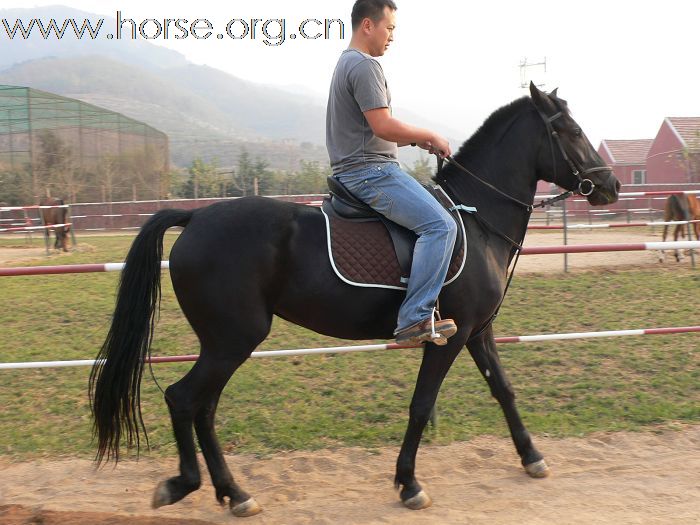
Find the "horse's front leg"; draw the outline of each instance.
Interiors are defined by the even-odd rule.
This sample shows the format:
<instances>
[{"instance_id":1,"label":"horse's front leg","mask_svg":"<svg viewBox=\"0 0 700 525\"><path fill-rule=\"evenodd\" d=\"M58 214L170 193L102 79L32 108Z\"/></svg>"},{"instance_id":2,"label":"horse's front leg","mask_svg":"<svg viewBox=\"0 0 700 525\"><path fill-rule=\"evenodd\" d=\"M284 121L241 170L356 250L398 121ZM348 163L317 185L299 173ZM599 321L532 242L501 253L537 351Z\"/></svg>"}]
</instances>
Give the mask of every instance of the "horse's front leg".
<instances>
[{"instance_id":1,"label":"horse's front leg","mask_svg":"<svg viewBox=\"0 0 700 525\"><path fill-rule=\"evenodd\" d=\"M467 346L477 366L489 385L493 397L497 399L504 413L515 446L526 472L532 477L539 478L548 476L550 471L542 455L534 446L530 436L521 419L515 404L515 395L511 384L506 375L500 362L496 344L494 339L492 327L489 327L484 333L468 342Z\"/></svg>"},{"instance_id":2,"label":"horse's front leg","mask_svg":"<svg viewBox=\"0 0 700 525\"><path fill-rule=\"evenodd\" d=\"M440 347L427 343L409 411L409 422L397 462L395 484L397 488L401 488L400 497L405 506L414 510L422 509L430 506L432 502L415 478L415 464L416 456L422 435L436 401L443 380L453 362L463 347L465 339L458 333L449 340L447 345Z\"/></svg>"}]
</instances>

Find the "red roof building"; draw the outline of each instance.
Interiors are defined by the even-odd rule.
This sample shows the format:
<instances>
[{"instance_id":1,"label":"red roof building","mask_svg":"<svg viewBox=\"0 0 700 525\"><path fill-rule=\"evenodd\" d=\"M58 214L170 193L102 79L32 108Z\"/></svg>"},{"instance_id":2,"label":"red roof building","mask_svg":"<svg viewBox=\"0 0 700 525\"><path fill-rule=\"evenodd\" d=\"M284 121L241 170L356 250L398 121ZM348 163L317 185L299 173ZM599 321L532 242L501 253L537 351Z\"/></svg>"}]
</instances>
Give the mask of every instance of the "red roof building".
<instances>
[{"instance_id":1,"label":"red roof building","mask_svg":"<svg viewBox=\"0 0 700 525\"><path fill-rule=\"evenodd\" d=\"M647 183L647 167L646 162L648 153L654 141L653 139L624 140L614 140L604 139L601 143L598 149L599 154L613 169L614 174L623 185L638 184L643 184Z\"/></svg>"},{"instance_id":2,"label":"red roof building","mask_svg":"<svg viewBox=\"0 0 700 525\"><path fill-rule=\"evenodd\" d=\"M683 183L700 182L700 117L669 117L665 118L649 151L646 164L648 177L647 183Z\"/></svg>"}]
</instances>

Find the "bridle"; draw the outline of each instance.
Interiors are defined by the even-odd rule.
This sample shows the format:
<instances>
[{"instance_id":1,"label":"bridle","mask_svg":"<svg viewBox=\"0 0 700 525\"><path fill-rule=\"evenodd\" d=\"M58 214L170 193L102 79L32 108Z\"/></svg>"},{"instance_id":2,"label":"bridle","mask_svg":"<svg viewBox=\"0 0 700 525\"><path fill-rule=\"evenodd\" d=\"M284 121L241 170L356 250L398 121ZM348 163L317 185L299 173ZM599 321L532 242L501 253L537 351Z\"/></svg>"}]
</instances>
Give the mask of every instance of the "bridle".
<instances>
[{"instance_id":1,"label":"bridle","mask_svg":"<svg viewBox=\"0 0 700 525\"><path fill-rule=\"evenodd\" d=\"M562 117L564 112L560 111L549 117L538 107L532 103L546 127L550 148L554 173L554 181L558 180L557 173L557 166L554 143L556 143L563 159L568 165L572 173L578 179L578 187L574 190L568 190L554 197L544 199L536 204L528 204L506 193L478 176L463 166L450 155L443 157L436 153L438 166L438 174L441 170L445 160L492 190L525 209L529 215L537 208L543 208L575 195L580 195L586 197L592 194L596 188L595 183L587 176L592 173L603 171L608 171L607 182L613 175L613 169L608 166L585 168L578 166L567 153L561 140L559 133L554 129L553 122Z\"/></svg>"},{"instance_id":2,"label":"bridle","mask_svg":"<svg viewBox=\"0 0 700 525\"><path fill-rule=\"evenodd\" d=\"M612 175L612 169L608 166L601 166L582 169L582 168L576 165L566 152L561 140L559 133L554 129L553 122L563 116L563 112L560 111L551 116L547 116L539 107L535 106L535 108L542 119L547 129L552 157L552 167L554 171L554 180L557 180L557 170L555 156L554 143L556 142L562 157L569 167L573 175L577 178L579 182L577 190L572 192L586 197L590 195L595 191L596 185L587 175L597 172L604 171L608 171L608 180Z\"/></svg>"},{"instance_id":3,"label":"bridle","mask_svg":"<svg viewBox=\"0 0 700 525\"><path fill-rule=\"evenodd\" d=\"M516 250L514 262L501 299L493 314L485 324L469 338L468 342L481 335L495 320L504 301L515 271L520 254L523 248L522 243L525 237L530 216L535 208L543 208L568 198L576 194L586 197L592 194L596 188L595 183L587 176L592 173L603 171L608 171L608 181L613 175L612 167L606 166L583 168L578 166L567 153L562 142L559 134L554 128L553 122L562 117L564 112L560 111L551 116L547 116L533 101L533 105L544 122L549 140L554 174L553 180L558 181L554 142L556 143L562 157L567 164L578 181L578 187L574 190L568 190L556 196L545 199L536 204L528 204L505 192L475 174L463 166L450 155L443 158L436 154L438 162L438 176L445 160L500 195L523 208L527 214L528 218L518 242L501 232L478 214L472 215L479 223L510 243ZM444 176L440 182L449 185ZM458 205L453 209L460 209L464 205Z\"/></svg>"}]
</instances>

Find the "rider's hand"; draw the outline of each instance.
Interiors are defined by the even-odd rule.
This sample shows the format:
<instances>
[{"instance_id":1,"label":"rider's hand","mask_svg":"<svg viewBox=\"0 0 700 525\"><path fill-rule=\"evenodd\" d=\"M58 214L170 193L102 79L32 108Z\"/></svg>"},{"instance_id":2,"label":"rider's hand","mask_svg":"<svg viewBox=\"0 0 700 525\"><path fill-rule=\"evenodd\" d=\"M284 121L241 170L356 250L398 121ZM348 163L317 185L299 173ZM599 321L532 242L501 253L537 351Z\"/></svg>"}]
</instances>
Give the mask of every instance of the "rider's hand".
<instances>
[{"instance_id":1,"label":"rider's hand","mask_svg":"<svg viewBox=\"0 0 700 525\"><path fill-rule=\"evenodd\" d=\"M445 157L451 155L451 150L448 141L444 138L439 135L435 134L428 141L422 142L416 144L423 149L428 150L430 154L437 154L441 157Z\"/></svg>"}]
</instances>

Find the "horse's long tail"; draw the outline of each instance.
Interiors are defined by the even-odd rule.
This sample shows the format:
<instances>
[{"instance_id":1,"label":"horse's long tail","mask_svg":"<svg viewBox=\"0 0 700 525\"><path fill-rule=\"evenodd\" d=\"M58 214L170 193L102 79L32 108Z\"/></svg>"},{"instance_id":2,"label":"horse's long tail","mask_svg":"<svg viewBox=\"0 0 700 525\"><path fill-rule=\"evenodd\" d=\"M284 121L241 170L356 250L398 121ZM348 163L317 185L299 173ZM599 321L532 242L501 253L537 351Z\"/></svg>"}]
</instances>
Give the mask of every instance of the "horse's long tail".
<instances>
[{"instance_id":1,"label":"horse's long tail","mask_svg":"<svg viewBox=\"0 0 700 525\"><path fill-rule=\"evenodd\" d=\"M689 207L687 199L685 195L674 195L669 196L667 201L666 212L666 221L673 220L682 220L686 221L691 220Z\"/></svg>"},{"instance_id":2,"label":"horse's long tail","mask_svg":"<svg viewBox=\"0 0 700 525\"><path fill-rule=\"evenodd\" d=\"M119 448L121 440L125 436L128 447L136 446L138 452L140 430L144 431L147 445L148 441L140 409L140 386L144 365L144 360L149 353L161 292L160 276L164 232L172 226L186 226L191 219L192 211L168 209L158 212L146 222L135 239L128 253L118 287L116 307L108 334L90 374L89 386L91 407L94 419L93 432L98 444L96 459L99 465L104 459L119 461Z\"/></svg>"}]
</instances>

